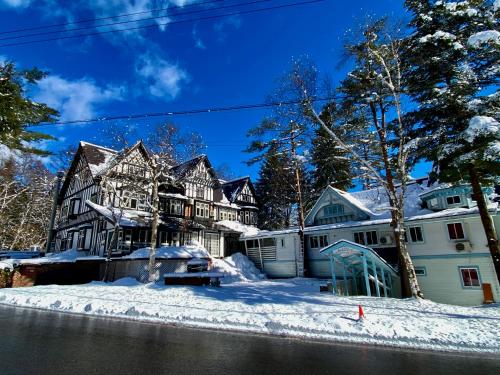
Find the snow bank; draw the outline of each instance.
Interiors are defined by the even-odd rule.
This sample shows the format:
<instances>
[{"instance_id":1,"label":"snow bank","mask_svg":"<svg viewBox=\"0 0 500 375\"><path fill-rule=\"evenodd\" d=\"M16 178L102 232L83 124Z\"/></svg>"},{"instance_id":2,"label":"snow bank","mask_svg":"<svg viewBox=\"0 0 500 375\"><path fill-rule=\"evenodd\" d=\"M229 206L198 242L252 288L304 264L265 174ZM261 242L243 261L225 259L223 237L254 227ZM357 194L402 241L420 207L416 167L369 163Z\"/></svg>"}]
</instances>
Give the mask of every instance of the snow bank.
<instances>
[{"instance_id":1,"label":"snow bank","mask_svg":"<svg viewBox=\"0 0 500 375\"><path fill-rule=\"evenodd\" d=\"M238 221L222 220L223 221L218 221L216 224L218 225L234 231L239 232L247 236L251 236L256 235L259 233L259 229L256 227L248 225L246 225Z\"/></svg>"},{"instance_id":2,"label":"snow bank","mask_svg":"<svg viewBox=\"0 0 500 375\"><path fill-rule=\"evenodd\" d=\"M181 246L171 246L161 247L156 249L156 258L172 259L175 258L210 258L210 254L208 252L204 247L197 243ZM150 248L146 247L137 250L128 255L123 257L124 259L128 259L149 258L149 254Z\"/></svg>"},{"instance_id":3,"label":"snow bank","mask_svg":"<svg viewBox=\"0 0 500 375\"><path fill-rule=\"evenodd\" d=\"M248 283L231 283L220 288L175 286L164 286L157 284L142 284L130 279L124 279L111 283L97 283L63 286L51 285L26 288L0 289L0 304L104 316L112 316L152 322L270 334L285 336L356 343L375 344L397 347L500 354L500 310L498 306L476 308L453 306L412 299L401 300L397 299L368 297L337 297L328 293L319 293L319 281L313 279L265 280ZM366 319L358 322L358 304L363 306Z\"/></svg>"},{"instance_id":4,"label":"snow bank","mask_svg":"<svg viewBox=\"0 0 500 375\"><path fill-rule=\"evenodd\" d=\"M245 282L261 280L265 278L265 275L260 272L255 266L253 262L249 260L246 256L240 253L237 253L223 259L213 259L213 267L214 271L223 272L226 276L222 279L222 283L225 284L235 282Z\"/></svg>"}]
</instances>

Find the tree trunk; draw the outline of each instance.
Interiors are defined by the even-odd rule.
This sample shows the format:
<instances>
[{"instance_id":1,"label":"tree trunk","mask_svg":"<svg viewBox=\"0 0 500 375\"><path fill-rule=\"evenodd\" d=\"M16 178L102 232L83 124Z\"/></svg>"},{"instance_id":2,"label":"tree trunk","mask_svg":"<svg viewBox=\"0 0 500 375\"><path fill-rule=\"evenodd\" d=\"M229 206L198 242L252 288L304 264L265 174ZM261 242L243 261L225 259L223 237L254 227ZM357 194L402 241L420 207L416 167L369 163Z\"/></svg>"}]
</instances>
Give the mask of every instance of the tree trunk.
<instances>
[{"instance_id":1,"label":"tree trunk","mask_svg":"<svg viewBox=\"0 0 500 375\"><path fill-rule=\"evenodd\" d=\"M103 281L109 281L109 265L111 261L112 249L117 247L118 234L119 230L119 225L115 222L113 231L113 235L109 244L108 243L106 261L105 265L105 269L102 282Z\"/></svg>"},{"instance_id":2,"label":"tree trunk","mask_svg":"<svg viewBox=\"0 0 500 375\"><path fill-rule=\"evenodd\" d=\"M469 173L471 186L478 208L480 217L487 241L487 246L488 246L496 273L498 282L500 283L500 256L499 245L492 219L488 212L487 203L483 194L479 180L479 176L473 163L469 164Z\"/></svg>"},{"instance_id":3,"label":"tree trunk","mask_svg":"<svg viewBox=\"0 0 500 375\"><path fill-rule=\"evenodd\" d=\"M158 208L159 204L158 187L158 177L157 164L154 164L153 169L153 175L152 198L152 213L151 236L151 240L149 253L148 272L148 278L149 282L156 282L157 280L155 267L156 269L156 256L157 234L159 222L159 212Z\"/></svg>"},{"instance_id":4,"label":"tree trunk","mask_svg":"<svg viewBox=\"0 0 500 375\"><path fill-rule=\"evenodd\" d=\"M374 102L370 102L370 107L372 114L374 123L378 134L386 178L389 203L391 210L391 225L393 228L400 272L401 284L401 292L403 297L414 297L423 298L423 294L420 289L412 261L407 249L404 239L404 193L401 200L398 199L397 189L394 182L393 172L387 143L386 132L385 113L381 105L380 108L381 114L381 119L379 124L376 107ZM405 188L401 185L400 189Z\"/></svg>"},{"instance_id":5,"label":"tree trunk","mask_svg":"<svg viewBox=\"0 0 500 375\"><path fill-rule=\"evenodd\" d=\"M300 238L299 251L297 265L297 277L304 277L304 252L304 218L302 198L300 177L300 173L297 159L296 158L296 147L295 132L295 127L292 127L292 130L290 138L291 142L291 151L292 163L294 164L295 180L295 186L296 196L298 208L298 215L299 237Z\"/></svg>"}]
</instances>

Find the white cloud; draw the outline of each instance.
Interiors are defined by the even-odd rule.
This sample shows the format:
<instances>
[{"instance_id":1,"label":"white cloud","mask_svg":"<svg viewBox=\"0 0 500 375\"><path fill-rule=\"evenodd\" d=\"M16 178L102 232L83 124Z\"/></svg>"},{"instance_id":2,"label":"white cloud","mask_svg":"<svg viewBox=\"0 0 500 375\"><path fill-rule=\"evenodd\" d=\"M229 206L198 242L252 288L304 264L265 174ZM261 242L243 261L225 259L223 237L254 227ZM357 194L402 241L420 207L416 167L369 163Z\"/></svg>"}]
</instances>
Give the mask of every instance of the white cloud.
<instances>
[{"instance_id":1,"label":"white cloud","mask_svg":"<svg viewBox=\"0 0 500 375\"><path fill-rule=\"evenodd\" d=\"M36 101L44 103L59 111L61 115L60 120L86 119L95 117L100 106L108 102L123 100L125 89L122 87L112 86L100 87L91 79L87 78L71 81L56 75L50 75L39 82L35 89L33 97Z\"/></svg>"},{"instance_id":2,"label":"white cloud","mask_svg":"<svg viewBox=\"0 0 500 375\"><path fill-rule=\"evenodd\" d=\"M192 30L192 36L194 40L195 44L195 47L200 49L204 50L207 48L204 43L202 39L200 37L197 30L196 25Z\"/></svg>"},{"instance_id":3,"label":"white cloud","mask_svg":"<svg viewBox=\"0 0 500 375\"><path fill-rule=\"evenodd\" d=\"M175 98L179 93L181 89L181 84L185 83L189 80L189 76L182 68L165 60L158 56L151 53L147 53L140 56L139 57L136 64L136 72L138 76L142 81L143 85L147 86L149 93L153 96L167 100Z\"/></svg>"},{"instance_id":4,"label":"white cloud","mask_svg":"<svg viewBox=\"0 0 500 375\"><path fill-rule=\"evenodd\" d=\"M226 39L228 31L229 30L226 30L231 28L236 30L240 29L242 24L242 20L240 16L236 15L233 16L225 17L218 22L214 24L213 28L219 35L218 39L219 41L223 41Z\"/></svg>"},{"instance_id":5,"label":"white cloud","mask_svg":"<svg viewBox=\"0 0 500 375\"><path fill-rule=\"evenodd\" d=\"M16 8L25 8L29 6L31 2L31 0L0 0L0 4L3 4L7 6L7 7Z\"/></svg>"}]
</instances>

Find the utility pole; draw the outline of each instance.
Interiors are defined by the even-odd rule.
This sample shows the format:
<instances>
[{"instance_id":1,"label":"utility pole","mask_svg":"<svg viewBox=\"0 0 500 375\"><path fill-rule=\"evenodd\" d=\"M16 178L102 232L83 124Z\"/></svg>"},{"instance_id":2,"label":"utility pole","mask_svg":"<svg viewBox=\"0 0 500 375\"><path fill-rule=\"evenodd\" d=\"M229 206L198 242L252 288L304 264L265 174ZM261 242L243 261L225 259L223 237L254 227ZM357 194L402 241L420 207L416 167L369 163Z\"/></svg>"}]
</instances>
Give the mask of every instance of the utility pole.
<instances>
[{"instance_id":1,"label":"utility pole","mask_svg":"<svg viewBox=\"0 0 500 375\"><path fill-rule=\"evenodd\" d=\"M53 189L53 203L51 216L49 224L45 253L49 253L53 237L53 231L54 227L57 208L58 194L59 194L61 182L64 174L61 170L57 174L57 179Z\"/></svg>"}]
</instances>

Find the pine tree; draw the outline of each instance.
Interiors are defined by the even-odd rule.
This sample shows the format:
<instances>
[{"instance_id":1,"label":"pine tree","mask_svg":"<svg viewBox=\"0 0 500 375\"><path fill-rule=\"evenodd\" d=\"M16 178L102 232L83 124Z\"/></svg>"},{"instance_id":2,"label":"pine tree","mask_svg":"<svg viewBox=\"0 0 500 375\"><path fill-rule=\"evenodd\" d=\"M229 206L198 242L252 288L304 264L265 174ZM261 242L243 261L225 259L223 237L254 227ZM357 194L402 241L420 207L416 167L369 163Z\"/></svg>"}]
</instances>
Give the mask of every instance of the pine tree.
<instances>
[{"instance_id":1,"label":"pine tree","mask_svg":"<svg viewBox=\"0 0 500 375\"><path fill-rule=\"evenodd\" d=\"M500 173L500 160L498 156L500 151L498 83L500 54L500 34L497 30L500 11L491 1L473 0L460 2L438 1L421 1L407 0L406 7L414 14L411 23L415 30L408 40L408 47L404 57L410 67L406 77L410 92L419 105L408 117L408 121L419 125L413 136L420 140L419 157L434 161L436 177L440 180L453 183L470 182L475 197L497 275L500 283L500 254L497 237L482 190L481 185L494 183Z\"/></svg>"},{"instance_id":2,"label":"pine tree","mask_svg":"<svg viewBox=\"0 0 500 375\"><path fill-rule=\"evenodd\" d=\"M315 135L312 141L311 156L311 163L313 167L313 177L314 189L318 196L328 186L332 186L345 191L353 186L353 172L350 160L348 157L347 152L341 149L333 142L328 134L322 127L315 129ZM326 106L322 113L322 117L324 121L332 127L335 108L329 111Z\"/></svg>"},{"instance_id":3,"label":"pine tree","mask_svg":"<svg viewBox=\"0 0 500 375\"><path fill-rule=\"evenodd\" d=\"M12 150L18 150L41 155L49 153L32 146L32 142L54 138L49 135L27 129L28 127L39 124L43 122L53 122L58 115L58 112L44 104L34 102L27 97L25 86L35 84L47 74L35 68L30 70L17 71L13 63L9 62L3 63L0 62L0 143L6 146Z\"/></svg>"},{"instance_id":4,"label":"pine tree","mask_svg":"<svg viewBox=\"0 0 500 375\"><path fill-rule=\"evenodd\" d=\"M293 181L293 177L292 170L289 168L290 162L288 155L279 151L277 145L273 145L265 154L261 166L258 179L255 185L257 195L260 208L259 213L259 228L271 230L282 229L290 226L291 222L292 208L294 201L294 192L293 185L289 182Z\"/></svg>"}]
</instances>

